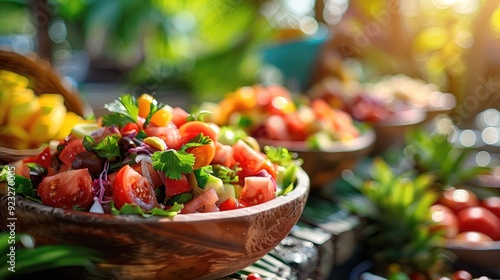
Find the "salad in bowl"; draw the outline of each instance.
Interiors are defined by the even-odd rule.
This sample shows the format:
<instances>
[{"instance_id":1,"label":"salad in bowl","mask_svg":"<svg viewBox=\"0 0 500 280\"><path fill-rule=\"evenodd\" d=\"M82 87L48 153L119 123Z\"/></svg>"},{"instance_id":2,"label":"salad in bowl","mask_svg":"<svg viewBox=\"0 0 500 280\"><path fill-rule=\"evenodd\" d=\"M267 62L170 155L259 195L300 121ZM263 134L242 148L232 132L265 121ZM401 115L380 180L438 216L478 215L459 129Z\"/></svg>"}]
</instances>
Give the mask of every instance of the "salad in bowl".
<instances>
[{"instance_id":1,"label":"salad in bowl","mask_svg":"<svg viewBox=\"0 0 500 280\"><path fill-rule=\"evenodd\" d=\"M74 126L67 137L42 151L39 155L27 158L4 167L2 172L5 176L11 168L15 170L18 189L16 193L49 206L68 209L76 209L97 213L130 214L172 216L178 214L221 211L246 207L266 202L293 189L299 163L286 148L266 146L262 149L253 138L243 133L234 133L231 129L200 120L203 116L190 114L181 108L162 104L149 94L144 94L137 98L127 94L105 106L111 113L94 123L84 123Z\"/></svg>"},{"instance_id":2,"label":"salad in bowl","mask_svg":"<svg viewBox=\"0 0 500 280\"><path fill-rule=\"evenodd\" d=\"M137 97L126 94L104 106L111 112L94 123L74 126L65 141L57 141L38 155L3 166L0 175L0 227L8 232L14 220L16 232L32 235L37 245L62 244L84 246L96 251L100 261L95 264L96 268L83 277L95 279L217 279L234 273L250 265L269 252L283 240L301 216L309 193L309 178L300 165L302 161L283 147L259 146L251 136L202 120L202 114L189 114L185 110L160 103L153 96L145 94Z\"/></svg>"}]
</instances>

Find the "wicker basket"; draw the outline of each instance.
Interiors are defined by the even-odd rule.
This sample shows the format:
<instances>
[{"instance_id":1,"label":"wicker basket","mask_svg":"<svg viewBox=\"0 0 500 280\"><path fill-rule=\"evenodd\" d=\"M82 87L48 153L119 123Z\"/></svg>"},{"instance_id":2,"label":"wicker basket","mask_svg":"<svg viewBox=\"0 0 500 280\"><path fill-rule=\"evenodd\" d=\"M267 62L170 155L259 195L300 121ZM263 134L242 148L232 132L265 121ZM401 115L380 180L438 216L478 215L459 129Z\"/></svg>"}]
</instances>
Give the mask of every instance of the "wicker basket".
<instances>
[{"instance_id":1,"label":"wicker basket","mask_svg":"<svg viewBox=\"0 0 500 280\"><path fill-rule=\"evenodd\" d=\"M63 77L47 60L43 59L34 53L23 55L17 53L10 50L0 49L0 69L8 70L28 77L31 83L31 87L37 96L43 93L60 93L64 98L64 104L68 111L71 111L85 118L91 116L93 112L91 107L82 97L77 90L68 83L64 83ZM26 157L35 155L39 153L41 149L34 149L18 150L2 147L0 147L0 162L12 162Z\"/></svg>"}]
</instances>

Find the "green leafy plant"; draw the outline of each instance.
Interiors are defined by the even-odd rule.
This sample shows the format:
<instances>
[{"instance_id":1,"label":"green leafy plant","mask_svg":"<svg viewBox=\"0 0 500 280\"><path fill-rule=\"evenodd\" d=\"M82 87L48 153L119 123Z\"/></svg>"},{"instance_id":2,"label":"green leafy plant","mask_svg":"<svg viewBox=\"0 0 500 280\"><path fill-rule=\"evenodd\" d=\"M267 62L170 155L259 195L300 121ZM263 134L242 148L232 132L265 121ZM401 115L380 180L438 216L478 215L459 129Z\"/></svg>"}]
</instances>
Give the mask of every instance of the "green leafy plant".
<instances>
[{"instance_id":1,"label":"green leafy plant","mask_svg":"<svg viewBox=\"0 0 500 280\"><path fill-rule=\"evenodd\" d=\"M73 245L52 245L34 246L31 236L23 233L17 233L13 240L9 232L0 232L0 252L6 252L0 256L0 279L25 279L30 275L53 269L65 267L81 267L87 269L90 273L97 262L102 261L97 252L90 248ZM10 254L15 256L15 260L10 264L11 258Z\"/></svg>"},{"instance_id":2,"label":"green leafy plant","mask_svg":"<svg viewBox=\"0 0 500 280\"><path fill-rule=\"evenodd\" d=\"M421 174L415 177L405 174L397 174L383 159L377 158L373 163L371 174L372 178L367 180L352 180L353 185L359 190L359 194L343 197L341 204L352 212L365 219L367 223L363 230L363 241L369 254L382 274L386 275L396 267L398 271L408 275L419 274L429 279L433 279L431 275L436 275L445 270L449 256L446 250L436 245L442 233L431 230L430 207L437 199L438 193L430 187L435 179L429 174Z\"/></svg>"},{"instance_id":3,"label":"green leafy plant","mask_svg":"<svg viewBox=\"0 0 500 280\"><path fill-rule=\"evenodd\" d=\"M480 166L467 166L466 162L469 158L474 149L470 148L460 148L453 145L448 139L448 135L441 133L432 133L422 128L418 128L410 131L405 135L406 145L404 152L406 158L418 173L429 173L435 176L437 182L443 187L447 187L453 185L462 184L472 179L478 175L488 172L491 168Z\"/></svg>"}]
</instances>

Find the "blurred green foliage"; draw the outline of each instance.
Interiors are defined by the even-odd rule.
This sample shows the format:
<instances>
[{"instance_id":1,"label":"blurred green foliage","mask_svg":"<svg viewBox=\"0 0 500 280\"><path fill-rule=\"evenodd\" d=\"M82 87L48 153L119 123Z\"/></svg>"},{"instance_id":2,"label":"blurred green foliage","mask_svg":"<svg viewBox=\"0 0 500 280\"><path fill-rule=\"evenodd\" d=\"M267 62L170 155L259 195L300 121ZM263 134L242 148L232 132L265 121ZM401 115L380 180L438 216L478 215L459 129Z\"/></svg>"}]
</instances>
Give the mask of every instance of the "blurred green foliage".
<instances>
[{"instance_id":1,"label":"blurred green foliage","mask_svg":"<svg viewBox=\"0 0 500 280\"><path fill-rule=\"evenodd\" d=\"M89 54L93 67L122 73L121 82L126 82L132 85L141 85L150 92L162 87L177 88L193 94L194 99L217 99L224 93L237 87L254 83L259 66L259 49L262 43L272 37L275 31L264 16L259 11L262 4L258 1L228 0L180 0L176 1L158 0L143 1L123 0L47 0L47 6L52 20L62 20L67 28L67 37L63 44L52 43L52 52L62 49L84 50ZM27 28L20 28L12 17L23 12L23 21L32 21L30 33L35 29L32 18L36 13L29 1L16 1L0 0L1 9L0 19L6 23L0 27L0 33L28 32ZM7 6L11 7L15 12L3 10ZM8 18L2 16L12 13Z\"/></svg>"}]
</instances>

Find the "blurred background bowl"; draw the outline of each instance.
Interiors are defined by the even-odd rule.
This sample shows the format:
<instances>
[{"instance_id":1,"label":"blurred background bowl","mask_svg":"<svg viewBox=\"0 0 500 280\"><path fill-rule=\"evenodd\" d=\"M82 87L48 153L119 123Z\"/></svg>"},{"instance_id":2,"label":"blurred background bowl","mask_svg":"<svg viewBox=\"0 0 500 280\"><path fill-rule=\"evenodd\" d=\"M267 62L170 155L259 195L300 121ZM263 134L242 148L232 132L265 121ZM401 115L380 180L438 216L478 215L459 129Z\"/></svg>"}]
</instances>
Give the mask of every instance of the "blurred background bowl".
<instances>
[{"instance_id":1,"label":"blurred background bowl","mask_svg":"<svg viewBox=\"0 0 500 280\"><path fill-rule=\"evenodd\" d=\"M316 33L306 36L282 42L266 45L261 52L262 58L264 65L271 66L278 70L281 74L283 79L283 84L294 91L301 91L307 89L311 84L315 67L322 47L329 37L328 29L324 26L320 26Z\"/></svg>"},{"instance_id":2,"label":"blurred background bowl","mask_svg":"<svg viewBox=\"0 0 500 280\"><path fill-rule=\"evenodd\" d=\"M374 123L373 125L376 135L376 140L372 151L370 155L373 156L381 155L391 147L398 145L403 143L406 132L410 129L415 128L423 124L426 119L426 111L418 108L411 108L413 109L402 110L394 112L391 118L386 121Z\"/></svg>"},{"instance_id":3,"label":"blurred background bowl","mask_svg":"<svg viewBox=\"0 0 500 280\"><path fill-rule=\"evenodd\" d=\"M85 246L98 250L104 259L105 263L99 263L97 273L105 279L112 276L118 279L216 279L243 269L256 261L273 249L291 230L303 212L309 192L309 176L300 168L295 189L289 193L262 204L245 208L220 212L210 213L180 214L172 218L153 217L145 218L136 215L126 216L116 216L109 214L100 214L50 207L20 197L16 197L16 232L31 234L38 245L49 244L69 244ZM2 228L6 230L8 214L6 208L2 207ZM2 203L8 203L4 184L2 190Z\"/></svg>"},{"instance_id":4,"label":"blurred background bowl","mask_svg":"<svg viewBox=\"0 0 500 280\"><path fill-rule=\"evenodd\" d=\"M491 269L495 271L500 275L500 267L499 263L500 257L500 241L492 241L480 243L476 244L476 243L473 244L461 241L448 240L444 247L448 249L454 253L458 258L462 262L471 264L487 269Z\"/></svg>"},{"instance_id":5,"label":"blurred background bowl","mask_svg":"<svg viewBox=\"0 0 500 280\"><path fill-rule=\"evenodd\" d=\"M289 151L297 153L298 157L303 159L303 163L302 167L309 176L311 181L311 188L319 188L339 177L343 170L352 168L358 161L370 153L376 140L375 131L371 128L366 128L359 137L346 141L342 141L332 142L324 148L320 150L315 150L308 147L307 143L302 141L291 141L273 140L258 138L257 140L261 146L265 145L286 147Z\"/></svg>"}]
</instances>

